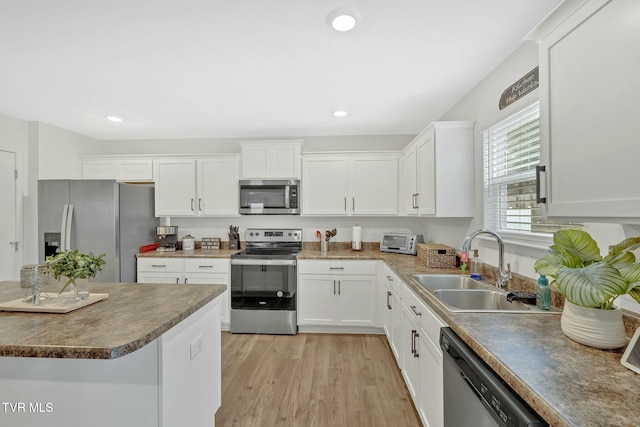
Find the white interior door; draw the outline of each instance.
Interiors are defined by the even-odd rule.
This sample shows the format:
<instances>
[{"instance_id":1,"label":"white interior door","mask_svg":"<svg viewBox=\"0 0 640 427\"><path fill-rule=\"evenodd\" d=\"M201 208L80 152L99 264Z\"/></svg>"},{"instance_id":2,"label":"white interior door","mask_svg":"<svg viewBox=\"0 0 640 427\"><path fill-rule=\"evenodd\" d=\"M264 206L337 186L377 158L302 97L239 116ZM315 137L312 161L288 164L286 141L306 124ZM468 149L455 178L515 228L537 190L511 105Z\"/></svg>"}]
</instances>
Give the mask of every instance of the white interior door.
<instances>
[{"instance_id":1,"label":"white interior door","mask_svg":"<svg viewBox=\"0 0 640 427\"><path fill-rule=\"evenodd\" d=\"M16 168L16 157L15 153L4 151L0 151L0 281L9 280L18 280L19 271L17 263L18 246L21 242L17 243L16 214L16 178L15 174Z\"/></svg>"}]
</instances>

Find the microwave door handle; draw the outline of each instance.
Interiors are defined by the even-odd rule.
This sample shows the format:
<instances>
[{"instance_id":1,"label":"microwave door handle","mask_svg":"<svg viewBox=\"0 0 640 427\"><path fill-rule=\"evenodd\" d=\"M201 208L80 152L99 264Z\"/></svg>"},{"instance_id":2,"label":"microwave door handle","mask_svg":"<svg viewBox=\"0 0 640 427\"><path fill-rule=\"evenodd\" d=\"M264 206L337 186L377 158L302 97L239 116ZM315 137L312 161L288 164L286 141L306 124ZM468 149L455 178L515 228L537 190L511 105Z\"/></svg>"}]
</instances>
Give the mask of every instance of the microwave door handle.
<instances>
[{"instance_id":1,"label":"microwave door handle","mask_svg":"<svg viewBox=\"0 0 640 427\"><path fill-rule=\"evenodd\" d=\"M290 185L286 185L285 188L285 208L289 209L290 207Z\"/></svg>"}]
</instances>

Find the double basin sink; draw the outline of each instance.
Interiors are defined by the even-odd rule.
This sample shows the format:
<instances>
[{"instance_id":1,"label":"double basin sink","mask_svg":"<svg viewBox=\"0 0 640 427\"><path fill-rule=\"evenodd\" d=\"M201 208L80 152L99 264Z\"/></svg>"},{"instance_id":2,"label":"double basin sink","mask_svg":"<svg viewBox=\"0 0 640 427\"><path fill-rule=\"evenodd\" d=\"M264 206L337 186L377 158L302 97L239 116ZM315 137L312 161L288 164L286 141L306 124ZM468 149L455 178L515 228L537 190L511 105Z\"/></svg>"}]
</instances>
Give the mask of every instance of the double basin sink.
<instances>
[{"instance_id":1,"label":"double basin sink","mask_svg":"<svg viewBox=\"0 0 640 427\"><path fill-rule=\"evenodd\" d=\"M430 291L451 312L498 312L521 313L559 313L559 310L542 310L535 306L518 301L508 302L507 297L507 292L499 289L487 282L476 280L468 276L454 275L441 275L422 274L412 276L421 286Z\"/></svg>"}]
</instances>

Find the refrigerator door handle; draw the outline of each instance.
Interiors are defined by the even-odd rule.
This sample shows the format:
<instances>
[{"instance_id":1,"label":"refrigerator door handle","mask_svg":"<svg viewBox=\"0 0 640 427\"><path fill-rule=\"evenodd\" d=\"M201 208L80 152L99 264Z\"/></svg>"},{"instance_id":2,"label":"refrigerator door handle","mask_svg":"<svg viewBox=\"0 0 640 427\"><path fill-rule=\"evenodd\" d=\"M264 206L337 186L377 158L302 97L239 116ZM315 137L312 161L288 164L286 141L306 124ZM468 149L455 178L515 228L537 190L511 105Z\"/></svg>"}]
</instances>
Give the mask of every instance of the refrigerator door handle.
<instances>
[{"instance_id":1,"label":"refrigerator door handle","mask_svg":"<svg viewBox=\"0 0 640 427\"><path fill-rule=\"evenodd\" d=\"M60 233L61 239L59 249L61 251L65 251L66 245L66 228L67 220L69 205L65 204L63 207L61 226Z\"/></svg>"},{"instance_id":2,"label":"refrigerator door handle","mask_svg":"<svg viewBox=\"0 0 640 427\"><path fill-rule=\"evenodd\" d=\"M74 206L72 204L68 205L68 210L66 224L65 232L66 234L65 241L66 245L64 249L66 251L70 251L71 249L71 229L72 225L73 213Z\"/></svg>"}]
</instances>

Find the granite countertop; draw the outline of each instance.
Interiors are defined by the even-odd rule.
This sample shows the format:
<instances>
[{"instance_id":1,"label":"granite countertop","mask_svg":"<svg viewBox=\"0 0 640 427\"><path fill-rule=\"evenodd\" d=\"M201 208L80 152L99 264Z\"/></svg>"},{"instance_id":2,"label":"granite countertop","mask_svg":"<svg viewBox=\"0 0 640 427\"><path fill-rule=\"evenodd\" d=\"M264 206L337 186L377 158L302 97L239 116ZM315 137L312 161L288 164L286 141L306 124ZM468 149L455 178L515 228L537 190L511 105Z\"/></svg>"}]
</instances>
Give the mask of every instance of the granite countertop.
<instances>
[{"instance_id":1,"label":"granite countertop","mask_svg":"<svg viewBox=\"0 0 640 427\"><path fill-rule=\"evenodd\" d=\"M381 259L479 355L488 365L552 426L636 426L640 424L640 375L622 366L620 360L624 349L612 350L601 350L585 346L569 340L561 331L559 315L535 313L530 314L496 313L451 313L428 291L411 277L415 274L457 274L458 270L430 269L418 263L417 257L385 253L375 250L353 251L346 249L324 252L314 249L304 249L297 259L342 259L346 260Z\"/></svg>"},{"instance_id":2,"label":"granite countertop","mask_svg":"<svg viewBox=\"0 0 640 427\"><path fill-rule=\"evenodd\" d=\"M188 285L113 283L90 283L90 292L109 293L109 298L65 314L9 312L0 312L0 356L97 359L115 359L137 350L155 339L227 290L225 285ZM0 282L0 302L10 301L23 296L18 282Z\"/></svg>"}]
</instances>

